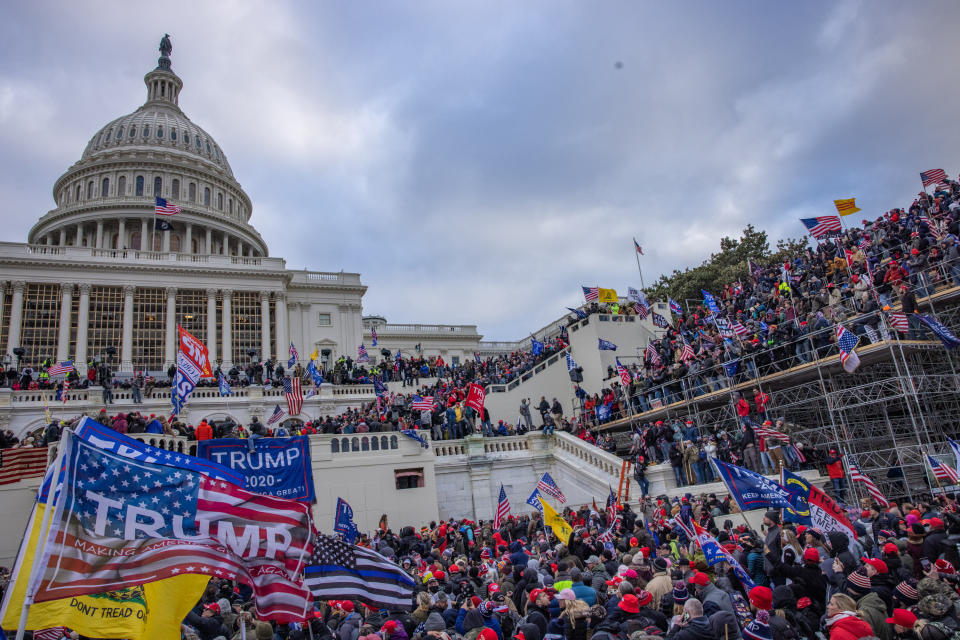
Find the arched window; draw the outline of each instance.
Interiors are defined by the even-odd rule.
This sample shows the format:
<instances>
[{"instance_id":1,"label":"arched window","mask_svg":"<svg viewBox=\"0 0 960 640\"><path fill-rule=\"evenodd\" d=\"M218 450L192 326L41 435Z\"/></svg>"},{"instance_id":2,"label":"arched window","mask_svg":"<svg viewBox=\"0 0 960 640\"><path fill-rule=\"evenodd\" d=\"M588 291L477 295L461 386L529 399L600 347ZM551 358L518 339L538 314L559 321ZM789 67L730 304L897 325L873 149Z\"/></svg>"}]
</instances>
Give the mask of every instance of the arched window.
<instances>
[{"instance_id":1,"label":"arched window","mask_svg":"<svg viewBox=\"0 0 960 640\"><path fill-rule=\"evenodd\" d=\"M381 450L386 450L389 448L387 436L382 436L381 439L381 447L380 445Z\"/></svg>"},{"instance_id":2,"label":"arched window","mask_svg":"<svg viewBox=\"0 0 960 640\"><path fill-rule=\"evenodd\" d=\"M132 125L129 131L129 136L130 138L134 138L136 134L136 127Z\"/></svg>"},{"instance_id":3,"label":"arched window","mask_svg":"<svg viewBox=\"0 0 960 640\"><path fill-rule=\"evenodd\" d=\"M110 138L111 138L113 131L113 129L112 128L107 131L105 142L108 143Z\"/></svg>"},{"instance_id":4,"label":"arched window","mask_svg":"<svg viewBox=\"0 0 960 640\"><path fill-rule=\"evenodd\" d=\"M171 191L171 195L173 199L180 199L180 183L179 179L173 179Z\"/></svg>"},{"instance_id":5,"label":"arched window","mask_svg":"<svg viewBox=\"0 0 960 640\"><path fill-rule=\"evenodd\" d=\"M202 149L202 145L201 141L199 137L196 137L195 140L196 147L199 151L200 150Z\"/></svg>"},{"instance_id":6,"label":"arched window","mask_svg":"<svg viewBox=\"0 0 960 640\"><path fill-rule=\"evenodd\" d=\"M137 176L135 183L135 196L144 196L144 176Z\"/></svg>"},{"instance_id":7,"label":"arched window","mask_svg":"<svg viewBox=\"0 0 960 640\"><path fill-rule=\"evenodd\" d=\"M154 180L154 188L153 192L155 197L161 196L162 188L162 178L158 176Z\"/></svg>"},{"instance_id":8,"label":"arched window","mask_svg":"<svg viewBox=\"0 0 960 640\"><path fill-rule=\"evenodd\" d=\"M149 125L145 125L143 131L143 136L144 138L148 138L150 134L150 129Z\"/></svg>"},{"instance_id":9,"label":"arched window","mask_svg":"<svg viewBox=\"0 0 960 640\"><path fill-rule=\"evenodd\" d=\"M357 438L353 438L351 439L352 445L352 450L353 452L357 452L360 450L359 445L359 439Z\"/></svg>"},{"instance_id":10,"label":"arched window","mask_svg":"<svg viewBox=\"0 0 960 640\"><path fill-rule=\"evenodd\" d=\"M177 139L177 130L175 129L171 129L171 131L170 136L172 141L176 141Z\"/></svg>"},{"instance_id":11,"label":"arched window","mask_svg":"<svg viewBox=\"0 0 960 640\"><path fill-rule=\"evenodd\" d=\"M195 237L191 237L191 253L196 254L200 253L199 246L200 248L199 240Z\"/></svg>"},{"instance_id":12,"label":"arched window","mask_svg":"<svg viewBox=\"0 0 960 640\"><path fill-rule=\"evenodd\" d=\"M196 202L197 194L197 188L196 183L190 182L188 189L188 198L190 202Z\"/></svg>"},{"instance_id":13,"label":"arched window","mask_svg":"<svg viewBox=\"0 0 960 640\"><path fill-rule=\"evenodd\" d=\"M179 234L171 233L170 240L170 252L181 252L181 239Z\"/></svg>"},{"instance_id":14,"label":"arched window","mask_svg":"<svg viewBox=\"0 0 960 640\"><path fill-rule=\"evenodd\" d=\"M339 453L340 448L339 447L339 441L335 438L331 440L331 453Z\"/></svg>"},{"instance_id":15,"label":"arched window","mask_svg":"<svg viewBox=\"0 0 960 640\"><path fill-rule=\"evenodd\" d=\"M361 440L361 451L369 451L370 449L369 438L367 437L362 437Z\"/></svg>"},{"instance_id":16,"label":"arched window","mask_svg":"<svg viewBox=\"0 0 960 640\"><path fill-rule=\"evenodd\" d=\"M86 198L91 199L93 196L94 183L93 181L89 181L88 183L87 194Z\"/></svg>"},{"instance_id":17,"label":"arched window","mask_svg":"<svg viewBox=\"0 0 960 640\"><path fill-rule=\"evenodd\" d=\"M209 142L207 142L206 145L206 151L208 155L211 154L211 148Z\"/></svg>"},{"instance_id":18,"label":"arched window","mask_svg":"<svg viewBox=\"0 0 960 640\"><path fill-rule=\"evenodd\" d=\"M117 132L116 139L119 140L122 138L123 132L123 126L119 127Z\"/></svg>"},{"instance_id":19,"label":"arched window","mask_svg":"<svg viewBox=\"0 0 960 640\"><path fill-rule=\"evenodd\" d=\"M393 449L397 449L398 447L398 439L396 435L390 437L390 448Z\"/></svg>"},{"instance_id":20,"label":"arched window","mask_svg":"<svg viewBox=\"0 0 960 640\"><path fill-rule=\"evenodd\" d=\"M349 439L347 438L342 438L340 442L340 447L342 452L349 452L350 449L349 444Z\"/></svg>"},{"instance_id":21,"label":"arched window","mask_svg":"<svg viewBox=\"0 0 960 640\"><path fill-rule=\"evenodd\" d=\"M157 138L163 139L163 127L158 125L157 130Z\"/></svg>"},{"instance_id":22,"label":"arched window","mask_svg":"<svg viewBox=\"0 0 960 640\"><path fill-rule=\"evenodd\" d=\"M230 215L232 216L234 212L234 210L233 201L231 197L228 201L228 210Z\"/></svg>"},{"instance_id":23,"label":"arched window","mask_svg":"<svg viewBox=\"0 0 960 640\"><path fill-rule=\"evenodd\" d=\"M107 197L109 190L109 178L103 178L101 188L101 197Z\"/></svg>"},{"instance_id":24,"label":"arched window","mask_svg":"<svg viewBox=\"0 0 960 640\"><path fill-rule=\"evenodd\" d=\"M217 197L217 206L218 210L223 210L223 194L218 192Z\"/></svg>"},{"instance_id":25,"label":"arched window","mask_svg":"<svg viewBox=\"0 0 960 640\"><path fill-rule=\"evenodd\" d=\"M371 438L371 448L374 452L379 450L379 439L375 436Z\"/></svg>"},{"instance_id":26,"label":"arched window","mask_svg":"<svg viewBox=\"0 0 960 640\"><path fill-rule=\"evenodd\" d=\"M81 195L81 186L78 184L76 187L74 200L79 202Z\"/></svg>"},{"instance_id":27,"label":"arched window","mask_svg":"<svg viewBox=\"0 0 960 640\"><path fill-rule=\"evenodd\" d=\"M189 145L190 141L190 137L189 133L185 132L183 137L185 145Z\"/></svg>"},{"instance_id":28,"label":"arched window","mask_svg":"<svg viewBox=\"0 0 960 640\"><path fill-rule=\"evenodd\" d=\"M126 176L121 176L118 181L117 196L126 196Z\"/></svg>"},{"instance_id":29,"label":"arched window","mask_svg":"<svg viewBox=\"0 0 960 640\"><path fill-rule=\"evenodd\" d=\"M205 187L204 190L204 205L209 207L210 206L211 194L209 187Z\"/></svg>"}]
</instances>

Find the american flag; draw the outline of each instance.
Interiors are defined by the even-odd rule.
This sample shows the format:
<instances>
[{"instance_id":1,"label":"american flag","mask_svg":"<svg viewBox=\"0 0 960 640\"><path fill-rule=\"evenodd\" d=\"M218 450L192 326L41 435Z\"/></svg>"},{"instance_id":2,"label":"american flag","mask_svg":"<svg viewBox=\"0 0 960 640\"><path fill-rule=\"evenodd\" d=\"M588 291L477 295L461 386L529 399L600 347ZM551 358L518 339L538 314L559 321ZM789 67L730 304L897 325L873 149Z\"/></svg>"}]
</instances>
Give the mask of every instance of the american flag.
<instances>
[{"instance_id":1,"label":"american flag","mask_svg":"<svg viewBox=\"0 0 960 640\"><path fill-rule=\"evenodd\" d=\"M168 216L177 214L181 212L181 208L175 205L168 203L168 201L159 197L155 197L155 214Z\"/></svg>"},{"instance_id":2,"label":"american flag","mask_svg":"<svg viewBox=\"0 0 960 640\"><path fill-rule=\"evenodd\" d=\"M295 376L285 376L283 380L283 387L288 406L288 411L289 415L294 416L299 415L303 404L303 396L301 386L301 382L299 378Z\"/></svg>"},{"instance_id":3,"label":"american flag","mask_svg":"<svg viewBox=\"0 0 960 640\"><path fill-rule=\"evenodd\" d=\"M608 486L608 496L605 505L608 517L608 521L612 523L617 513L617 498L611 487Z\"/></svg>"},{"instance_id":4,"label":"american flag","mask_svg":"<svg viewBox=\"0 0 960 640\"><path fill-rule=\"evenodd\" d=\"M658 352L654 347L652 343L649 343L646 349L646 355L651 364L655 366L659 366L662 364L662 360Z\"/></svg>"},{"instance_id":5,"label":"american flag","mask_svg":"<svg viewBox=\"0 0 960 640\"><path fill-rule=\"evenodd\" d=\"M549 474L545 472L538 483L536 489L545 493L555 498L562 504L566 502L566 498L562 492Z\"/></svg>"},{"instance_id":6,"label":"american flag","mask_svg":"<svg viewBox=\"0 0 960 640\"><path fill-rule=\"evenodd\" d=\"M669 323L664 316L656 312L652 312L652 321L655 326L666 329L669 325Z\"/></svg>"},{"instance_id":7,"label":"american flag","mask_svg":"<svg viewBox=\"0 0 960 640\"><path fill-rule=\"evenodd\" d=\"M928 463L935 476L938 480L947 480L954 484L960 482L960 477L955 470L948 465L941 463L931 456L927 455Z\"/></svg>"},{"instance_id":8,"label":"american flag","mask_svg":"<svg viewBox=\"0 0 960 640\"><path fill-rule=\"evenodd\" d=\"M640 255L644 255L643 251L641 247L638 243L635 238L633 239L634 243L636 252Z\"/></svg>"},{"instance_id":9,"label":"american flag","mask_svg":"<svg viewBox=\"0 0 960 640\"><path fill-rule=\"evenodd\" d=\"M65 474L48 545L49 561L43 566L36 601L40 602L117 590L188 573L239 581L253 587L258 618L281 621L303 620L311 607L310 594L298 577L312 550L310 506L295 501L252 493L228 482L187 469L135 460L97 447L67 432L61 446L66 446Z\"/></svg>"},{"instance_id":10,"label":"american flag","mask_svg":"<svg viewBox=\"0 0 960 640\"><path fill-rule=\"evenodd\" d=\"M33 636L34 640L60 640L64 638L68 638L69 634L67 628L62 626L58 626L40 630L34 631Z\"/></svg>"},{"instance_id":11,"label":"american flag","mask_svg":"<svg viewBox=\"0 0 960 640\"><path fill-rule=\"evenodd\" d=\"M843 364L844 369L851 373L859 364L859 358L854 350L859 341L856 335L852 332L846 329L841 325L837 325L836 331L837 345L840 352L840 359Z\"/></svg>"},{"instance_id":12,"label":"american flag","mask_svg":"<svg viewBox=\"0 0 960 640\"><path fill-rule=\"evenodd\" d=\"M358 348L358 354L357 363L365 363L370 361L369 355L366 349L364 344L361 344Z\"/></svg>"},{"instance_id":13,"label":"american flag","mask_svg":"<svg viewBox=\"0 0 960 640\"><path fill-rule=\"evenodd\" d=\"M832 232L836 232L842 229L839 216L818 216L820 217L799 219L805 225L812 236L816 238L820 238L825 236Z\"/></svg>"},{"instance_id":14,"label":"american flag","mask_svg":"<svg viewBox=\"0 0 960 640\"><path fill-rule=\"evenodd\" d=\"M313 554L304 570L304 584L315 598L322 600L357 600L375 609L406 610L413 606L414 580L398 566L379 554L365 548L349 544L318 533L314 540Z\"/></svg>"},{"instance_id":15,"label":"american flag","mask_svg":"<svg viewBox=\"0 0 960 640\"><path fill-rule=\"evenodd\" d=\"M874 482L865 474L861 471L852 455L847 455L848 468L851 481L863 483L869 494L873 497L876 502L884 507L889 507L889 501L883 495Z\"/></svg>"},{"instance_id":16,"label":"american flag","mask_svg":"<svg viewBox=\"0 0 960 640\"><path fill-rule=\"evenodd\" d=\"M372 346L377 346L378 342L378 337L375 328L371 328Z\"/></svg>"},{"instance_id":17,"label":"american flag","mask_svg":"<svg viewBox=\"0 0 960 640\"><path fill-rule=\"evenodd\" d=\"M734 320L731 324L731 327L736 334L741 337L747 335L749 332L744 325L741 324L738 320Z\"/></svg>"},{"instance_id":18,"label":"american flag","mask_svg":"<svg viewBox=\"0 0 960 640\"><path fill-rule=\"evenodd\" d=\"M629 386L631 382L631 374L620 362L618 357L616 360L616 369L621 381L624 386Z\"/></svg>"},{"instance_id":19,"label":"american flag","mask_svg":"<svg viewBox=\"0 0 960 640\"><path fill-rule=\"evenodd\" d=\"M299 359L299 354L293 342L291 342L288 351L289 356L288 363L288 368L292 368L296 363Z\"/></svg>"},{"instance_id":20,"label":"american flag","mask_svg":"<svg viewBox=\"0 0 960 640\"><path fill-rule=\"evenodd\" d=\"M48 448L26 447L24 448L10 448L0 450L0 485L13 483L22 479L42 477L48 465Z\"/></svg>"},{"instance_id":21,"label":"american flag","mask_svg":"<svg viewBox=\"0 0 960 640\"><path fill-rule=\"evenodd\" d=\"M754 431L756 436L772 438L775 438L784 442L789 442L789 436L784 433L768 427L760 426L755 426Z\"/></svg>"},{"instance_id":22,"label":"american flag","mask_svg":"<svg viewBox=\"0 0 960 640\"><path fill-rule=\"evenodd\" d=\"M433 409L434 404L434 400L433 396L426 396L422 397L418 395L414 397L411 407L413 410L422 411L426 410L428 411Z\"/></svg>"},{"instance_id":23,"label":"american flag","mask_svg":"<svg viewBox=\"0 0 960 640\"><path fill-rule=\"evenodd\" d=\"M590 287L582 286L582 288L585 299L586 302L597 301L599 300L599 287Z\"/></svg>"},{"instance_id":24,"label":"american flag","mask_svg":"<svg viewBox=\"0 0 960 640\"><path fill-rule=\"evenodd\" d=\"M694 351L687 340L686 337L682 337L682 342L683 346L680 355L680 361L686 361L695 357Z\"/></svg>"},{"instance_id":25,"label":"american flag","mask_svg":"<svg viewBox=\"0 0 960 640\"><path fill-rule=\"evenodd\" d=\"M934 184L936 184L947 179L947 175L943 169L935 169L919 173L924 187Z\"/></svg>"},{"instance_id":26,"label":"american flag","mask_svg":"<svg viewBox=\"0 0 960 640\"><path fill-rule=\"evenodd\" d=\"M891 312L888 316L891 326L898 331L905 333L909 331L909 324L907 315L904 313L897 313Z\"/></svg>"},{"instance_id":27,"label":"american flag","mask_svg":"<svg viewBox=\"0 0 960 640\"><path fill-rule=\"evenodd\" d=\"M644 305L638 302L634 302L634 309L635 313L639 316L641 320L646 318L649 312L647 306Z\"/></svg>"},{"instance_id":28,"label":"american flag","mask_svg":"<svg viewBox=\"0 0 960 640\"><path fill-rule=\"evenodd\" d=\"M871 242L869 236L865 234L862 234L858 243L858 247L862 250L866 249L870 246Z\"/></svg>"},{"instance_id":29,"label":"american flag","mask_svg":"<svg viewBox=\"0 0 960 640\"><path fill-rule=\"evenodd\" d=\"M501 485L498 502L493 526L495 530L499 530L505 520L506 520L510 513L510 505L503 484Z\"/></svg>"},{"instance_id":30,"label":"american flag","mask_svg":"<svg viewBox=\"0 0 960 640\"><path fill-rule=\"evenodd\" d=\"M73 361L63 361L56 364L48 368L47 373L52 376L65 374L74 371Z\"/></svg>"},{"instance_id":31,"label":"american flag","mask_svg":"<svg viewBox=\"0 0 960 640\"><path fill-rule=\"evenodd\" d=\"M273 413L267 421L267 424L273 424L277 422L282 419L285 414L284 413L279 404L277 404Z\"/></svg>"}]
</instances>

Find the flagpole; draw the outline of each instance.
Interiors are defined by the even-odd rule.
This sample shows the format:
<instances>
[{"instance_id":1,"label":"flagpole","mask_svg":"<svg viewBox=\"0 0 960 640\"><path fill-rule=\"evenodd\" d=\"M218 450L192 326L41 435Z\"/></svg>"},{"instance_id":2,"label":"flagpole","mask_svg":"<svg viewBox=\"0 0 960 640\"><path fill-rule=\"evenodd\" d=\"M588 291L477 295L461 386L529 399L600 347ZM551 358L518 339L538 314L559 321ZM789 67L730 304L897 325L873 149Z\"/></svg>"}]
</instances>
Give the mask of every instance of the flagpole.
<instances>
[{"instance_id":1,"label":"flagpole","mask_svg":"<svg viewBox=\"0 0 960 640\"><path fill-rule=\"evenodd\" d=\"M637 251L638 245L634 237L633 239L635 244L634 251L636 257L639 275L640 275L641 285L641 289L645 288L643 279L641 266L639 260L639 251Z\"/></svg>"}]
</instances>

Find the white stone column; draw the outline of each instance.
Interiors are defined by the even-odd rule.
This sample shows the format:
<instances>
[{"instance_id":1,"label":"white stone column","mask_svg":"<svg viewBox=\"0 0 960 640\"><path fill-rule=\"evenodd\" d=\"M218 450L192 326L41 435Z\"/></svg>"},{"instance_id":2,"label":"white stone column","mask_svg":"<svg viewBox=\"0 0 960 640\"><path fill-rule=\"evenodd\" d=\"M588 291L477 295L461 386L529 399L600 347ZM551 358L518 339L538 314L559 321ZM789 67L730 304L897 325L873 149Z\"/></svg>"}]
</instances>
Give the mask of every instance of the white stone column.
<instances>
[{"instance_id":1,"label":"white stone column","mask_svg":"<svg viewBox=\"0 0 960 640\"><path fill-rule=\"evenodd\" d=\"M165 332L165 360L164 369L169 368L170 365L174 363L176 355L176 347L178 343L178 339L176 333L176 299L177 287L166 287L166 294L167 298L166 303Z\"/></svg>"},{"instance_id":2,"label":"white stone column","mask_svg":"<svg viewBox=\"0 0 960 640\"><path fill-rule=\"evenodd\" d=\"M61 303L56 358L59 363L69 358L70 327L72 300L72 295L74 287L73 283L61 283Z\"/></svg>"},{"instance_id":3,"label":"white stone column","mask_svg":"<svg viewBox=\"0 0 960 640\"><path fill-rule=\"evenodd\" d=\"M300 319L301 333L300 348L306 350L307 345L312 342L310 315L311 315L311 304L306 302L300 302ZM305 351L305 353L309 353L309 351Z\"/></svg>"},{"instance_id":4,"label":"white stone column","mask_svg":"<svg viewBox=\"0 0 960 640\"><path fill-rule=\"evenodd\" d=\"M261 291L260 295L261 307L261 361L264 361L270 357L271 351L270 329L269 318L269 306L270 291Z\"/></svg>"},{"instance_id":5,"label":"white stone column","mask_svg":"<svg viewBox=\"0 0 960 640\"><path fill-rule=\"evenodd\" d=\"M212 231L209 227L206 229L205 248L205 254L209 256L212 252Z\"/></svg>"},{"instance_id":6,"label":"white stone column","mask_svg":"<svg viewBox=\"0 0 960 640\"><path fill-rule=\"evenodd\" d=\"M216 298L218 290L214 288L210 288L206 290L207 298L207 332L206 341L210 362L214 364L213 369L217 361L216 316Z\"/></svg>"},{"instance_id":7,"label":"white stone column","mask_svg":"<svg viewBox=\"0 0 960 640\"><path fill-rule=\"evenodd\" d=\"M223 352L222 356L223 364L223 369L228 370L233 367L232 356L232 347L231 306L232 292L229 290L222 290L222 346Z\"/></svg>"},{"instance_id":8,"label":"white stone column","mask_svg":"<svg viewBox=\"0 0 960 640\"><path fill-rule=\"evenodd\" d=\"M103 248L103 220L98 220L96 224L95 248Z\"/></svg>"},{"instance_id":9,"label":"white stone column","mask_svg":"<svg viewBox=\"0 0 960 640\"><path fill-rule=\"evenodd\" d=\"M76 238L76 247L83 247L83 243L84 223L77 223Z\"/></svg>"},{"instance_id":10,"label":"white stone column","mask_svg":"<svg viewBox=\"0 0 960 640\"><path fill-rule=\"evenodd\" d=\"M24 290L26 285L25 281L15 281L12 283L13 291L13 295L11 303L11 317L8 338L7 353L12 354L14 348L20 345Z\"/></svg>"},{"instance_id":11,"label":"white stone column","mask_svg":"<svg viewBox=\"0 0 960 640\"><path fill-rule=\"evenodd\" d=\"M230 238L228 233L224 230L223 235L222 254L228 256L230 255L230 251L229 240Z\"/></svg>"},{"instance_id":12,"label":"white stone column","mask_svg":"<svg viewBox=\"0 0 960 640\"><path fill-rule=\"evenodd\" d=\"M169 229L163 231L162 240L162 250L165 254L170 252L170 235L171 233Z\"/></svg>"},{"instance_id":13,"label":"white stone column","mask_svg":"<svg viewBox=\"0 0 960 640\"><path fill-rule=\"evenodd\" d=\"M237 253L238 257L242 257L244 254L244 245L242 241L238 239L237 242Z\"/></svg>"},{"instance_id":14,"label":"white stone column","mask_svg":"<svg viewBox=\"0 0 960 640\"><path fill-rule=\"evenodd\" d=\"M279 362L285 361L289 342L288 333L288 315L285 292L276 292L275 297L276 339L276 360Z\"/></svg>"},{"instance_id":15,"label":"white stone column","mask_svg":"<svg viewBox=\"0 0 960 640\"><path fill-rule=\"evenodd\" d=\"M126 233L125 222L126 222L124 218L120 218L118 224L118 232L117 249L120 250L126 249L128 246L126 239Z\"/></svg>"},{"instance_id":16,"label":"white stone column","mask_svg":"<svg viewBox=\"0 0 960 640\"><path fill-rule=\"evenodd\" d=\"M133 372L134 368L132 359L133 341L133 313L135 286L129 284L124 286L124 299L121 354L121 366L120 370L126 372Z\"/></svg>"},{"instance_id":17,"label":"white stone column","mask_svg":"<svg viewBox=\"0 0 960 640\"><path fill-rule=\"evenodd\" d=\"M89 311L89 297L91 286L89 283L82 283L78 285L80 295L78 309L78 320L75 357L75 366L79 365L82 372L86 370L88 339Z\"/></svg>"},{"instance_id":18,"label":"white stone column","mask_svg":"<svg viewBox=\"0 0 960 640\"><path fill-rule=\"evenodd\" d=\"M62 246L66 246L66 229L65 227L61 227L59 231L59 245Z\"/></svg>"},{"instance_id":19,"label":"white stone column","mask_svg":"<svg viewBox=\"0 0 960 640\"><path fill-rule=\"evenodd\" d=\"M181 244L181 253L192 254L192 223L186 223L185 240L185 244Z\"/></svg>"},{"instance_id":20,"label":"white stone column","mask_svg":"<svg viewBox=\"0 0 960 640\"><path fill-rule=\"evenodd\" d=\"M153 249L150 245L150 237L149 232L148 223L147 219L143 219L141 223L141 236L140 251L148 251Z\"/></svg>"}]
</instances>

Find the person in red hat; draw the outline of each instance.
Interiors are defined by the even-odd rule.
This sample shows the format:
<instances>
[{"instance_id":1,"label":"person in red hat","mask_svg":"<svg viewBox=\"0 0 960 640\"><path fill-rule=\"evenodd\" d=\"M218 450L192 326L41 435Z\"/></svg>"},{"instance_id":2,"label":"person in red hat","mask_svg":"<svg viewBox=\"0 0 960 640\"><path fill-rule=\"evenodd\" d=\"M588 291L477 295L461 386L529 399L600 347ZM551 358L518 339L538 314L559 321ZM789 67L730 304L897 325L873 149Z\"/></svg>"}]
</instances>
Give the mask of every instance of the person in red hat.
<instances>
[{"instance_id":1,"label":"person in red hat","mask_svg":"<svg viewBox=\"0 0 960 640\"><path fill-rule=\"evenodd\" d=\"M934 517L929 520L930 531L926 536L923 542L921 555L932 560L939 557L942 552L947 535L944 529L944 523L940 518Z\"/></svg>"},{"instance_id":2,"label":"person in red hat","mask_svg":"<svg viewBox=\"0 0 960 640\"><path fill-rule=\"evenodd\" d=\"M729 595L725 592L719 589L710 581L709 576L705 573L697 571L687 580L694 590L696 596L705 606L709 603L712 603L722 610L735 614L734 608Z\"/></svg>"},{"instance_id":3,"label":"person in red hat","mask_svg":"<svg viewBox=\"0 0 960 640\"><path fill-rule=\"evenodd\" d=\"M893 615L885 620L886 622L893 625L898 638L912 638L914 625L917 621L917 616L907 609L897 608L893 610Z\"/></svg>"}]
</instances>

